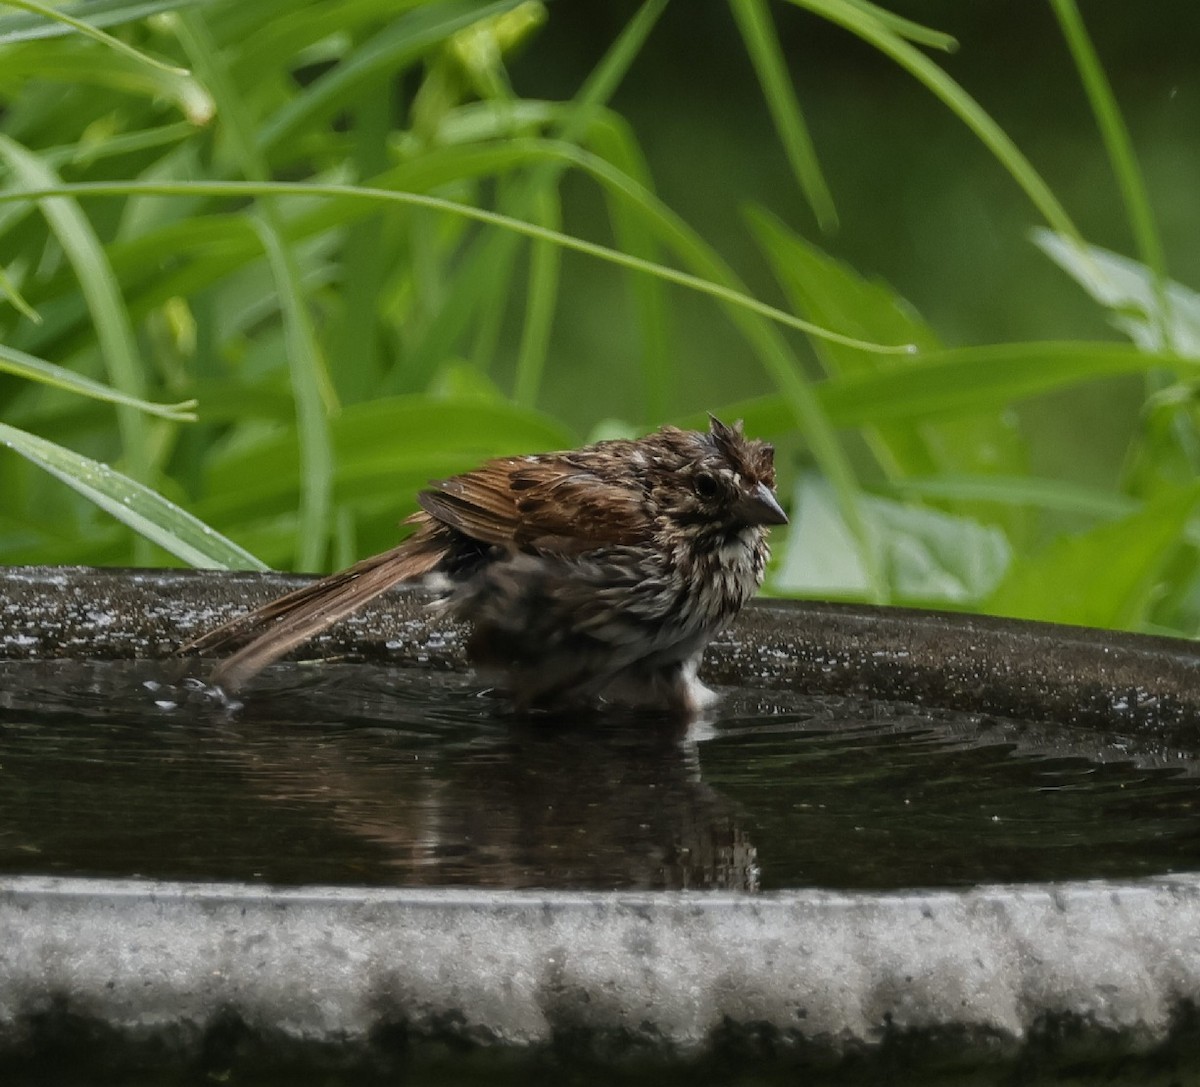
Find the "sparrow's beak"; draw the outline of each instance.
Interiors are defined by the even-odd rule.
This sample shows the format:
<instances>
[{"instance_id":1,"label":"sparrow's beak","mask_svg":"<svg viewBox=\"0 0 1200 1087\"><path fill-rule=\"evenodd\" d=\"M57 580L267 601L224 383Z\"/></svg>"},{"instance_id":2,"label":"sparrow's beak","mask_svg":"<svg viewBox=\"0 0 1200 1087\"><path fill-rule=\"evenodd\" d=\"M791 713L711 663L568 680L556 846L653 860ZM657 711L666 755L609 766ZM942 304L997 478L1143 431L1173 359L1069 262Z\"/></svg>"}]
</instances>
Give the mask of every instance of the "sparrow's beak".
<instances>
[{"instance_id":1,"label":"sparrow's beak","mask_svg":"<svg viewBox=\"0 0 1200 1087\"><path fill-rule=\"evenodd\" d=\"M749 525L775 525L788 523L788 518L772 492L764 483L759 482L752 491L742 497L738 504L737 512Z\"/></svg>"}]
</instances>

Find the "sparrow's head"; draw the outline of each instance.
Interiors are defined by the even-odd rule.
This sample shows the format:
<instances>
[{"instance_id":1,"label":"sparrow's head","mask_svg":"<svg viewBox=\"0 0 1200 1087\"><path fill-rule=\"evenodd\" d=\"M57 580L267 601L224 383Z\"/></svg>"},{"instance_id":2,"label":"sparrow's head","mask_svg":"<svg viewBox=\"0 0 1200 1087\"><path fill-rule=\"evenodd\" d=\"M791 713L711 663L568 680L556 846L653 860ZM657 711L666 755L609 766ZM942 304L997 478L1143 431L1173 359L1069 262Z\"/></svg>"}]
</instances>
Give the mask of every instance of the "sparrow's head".
<instances>
[{"instance_id":1,"label":"sparrow's head","mask_svg":"<svg viewBox=\"0 0 1200 1087\"><path fill-rule=\"evenodd\" d=\"M711 415L708 434L664 428L660 433L678 455L677 466L655 491L661 512L681 524L700 524L724 531L750 526L766 526L786 523L788 519L775 496L774 447L767 442L746 438L740 421L730 427Z\"/></svg>"}]
</instances>

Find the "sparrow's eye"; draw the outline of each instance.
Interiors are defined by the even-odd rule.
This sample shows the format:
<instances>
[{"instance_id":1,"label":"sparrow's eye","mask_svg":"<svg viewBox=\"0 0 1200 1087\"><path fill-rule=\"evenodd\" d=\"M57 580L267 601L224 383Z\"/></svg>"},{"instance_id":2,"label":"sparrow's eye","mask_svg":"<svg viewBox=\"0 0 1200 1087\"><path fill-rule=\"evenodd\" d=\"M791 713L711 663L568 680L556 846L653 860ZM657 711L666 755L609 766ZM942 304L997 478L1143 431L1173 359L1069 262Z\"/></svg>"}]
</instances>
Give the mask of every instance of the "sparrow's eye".
<instances>
[{"instance_id":1,"label":"sparrow's eye","mask_svg":"<svg viewBox=\"0 0 1200 1087\"><path fill-rule=\"evenodd\" d=\"M703 500L711 500L717 496L719 489L718 483L715 477L708 473L699 473L694 480L694 489L697 496Z\"/></svg>"}]
</instances>

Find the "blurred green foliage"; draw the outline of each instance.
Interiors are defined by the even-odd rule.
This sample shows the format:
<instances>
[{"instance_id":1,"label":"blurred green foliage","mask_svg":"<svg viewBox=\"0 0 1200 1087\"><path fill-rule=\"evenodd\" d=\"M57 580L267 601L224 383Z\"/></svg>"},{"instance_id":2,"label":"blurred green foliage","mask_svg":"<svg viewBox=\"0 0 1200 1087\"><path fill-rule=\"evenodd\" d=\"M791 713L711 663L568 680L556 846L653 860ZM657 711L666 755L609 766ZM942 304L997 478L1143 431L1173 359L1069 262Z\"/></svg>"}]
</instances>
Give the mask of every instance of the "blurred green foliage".
<instances>
[{"instance_id":1,"label":"blurred green foliage","mask_svg":"<svg viewBox=\"0 0 1200 1087\"><path fill-rule=\"evenodd\" d=\"M1134 140L1074 0L1054 0L1039 16L1058 53L1029 58L1030 71L1076 99L1032 94L1004 125L967 89L973 68L995 63L976 9L968 49L915 19L935 4L892 12L861 0L728 0L727 5L534 3L527 0L82 0L53 9L24 1L0 19L0 438L0 563L163 563L327 569L391 545L420 485L494 455L554 448L719 413L776 442L792 526L778 535L770 591L935 606L1194 635L1200 620L1196 361L1200 354L1200 298L1167 276L1170 259ZM1087 240L1057 190L1072 183L1052 158L1050 182L1021 148L1068 118L1075 138L1110 177L1107 199L1085 210L1107 248ZM928 317L875 273L924 263L941 271L914 285ZM890 78L907 88L903 114L885 124L839 125L891 105ZM1076 294L1039 287L1007 255L1019 250L1046 278L1065 271ZM1099 405L1099 424L1078 426L1076 405ZM945 194L969 194L969 215L956 215ZM926 151L920 184L906 170Z\"/></svg>"}]
</instances>

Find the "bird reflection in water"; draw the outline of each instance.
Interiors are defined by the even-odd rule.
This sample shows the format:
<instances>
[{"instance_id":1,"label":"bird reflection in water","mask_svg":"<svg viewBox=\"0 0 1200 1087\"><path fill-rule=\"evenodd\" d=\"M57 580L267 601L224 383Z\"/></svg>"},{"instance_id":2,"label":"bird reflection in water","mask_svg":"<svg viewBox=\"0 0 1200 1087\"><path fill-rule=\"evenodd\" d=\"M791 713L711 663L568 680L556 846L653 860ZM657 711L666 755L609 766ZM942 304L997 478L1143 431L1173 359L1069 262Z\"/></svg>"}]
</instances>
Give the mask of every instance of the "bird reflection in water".
<instances>
[{"instance_id":1,"label":"bird reflection in water","mask_svg":"<svg viewBox=\"0 0 1200 1087\"><path fill-rule=\"evenodd\" d=\"M419 885L471 885L513 888L758 890L756 852L737 807L702 780L695 724L688 732L636 714L545 720L505 715L501 703L459 692L446 710L470 710L476 727L465 734L460 721L439 739L403 727L379 727L380 701L393 699L394 691L364 689L362 668L325 669L318 691L276 689L248 700L230 726L251 758L245 769L260 800L286 805L292 815L326 820L361 849L364 880ZM336 699L350 724L303 738L272 723L302 708L324 717L314 699Z\"/></svg>"}]
</instances>

